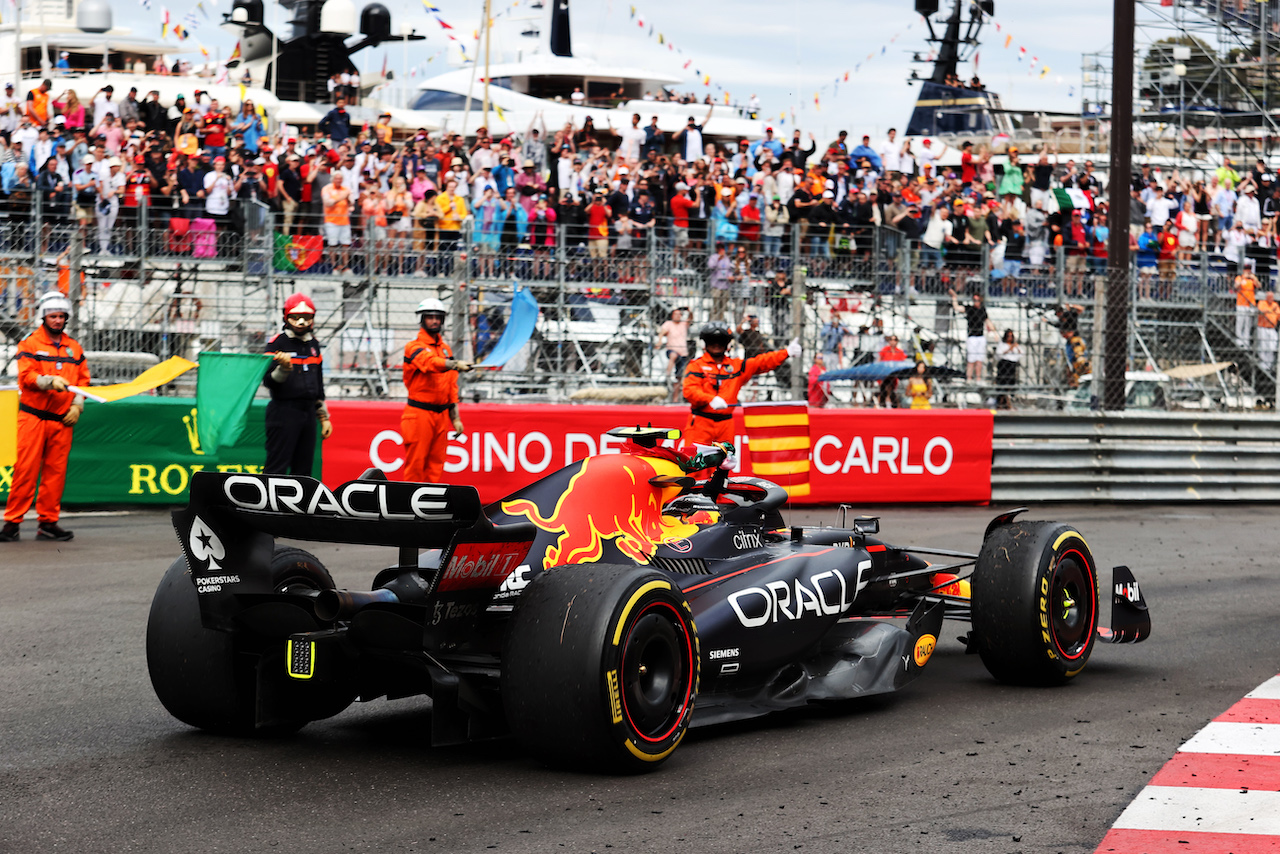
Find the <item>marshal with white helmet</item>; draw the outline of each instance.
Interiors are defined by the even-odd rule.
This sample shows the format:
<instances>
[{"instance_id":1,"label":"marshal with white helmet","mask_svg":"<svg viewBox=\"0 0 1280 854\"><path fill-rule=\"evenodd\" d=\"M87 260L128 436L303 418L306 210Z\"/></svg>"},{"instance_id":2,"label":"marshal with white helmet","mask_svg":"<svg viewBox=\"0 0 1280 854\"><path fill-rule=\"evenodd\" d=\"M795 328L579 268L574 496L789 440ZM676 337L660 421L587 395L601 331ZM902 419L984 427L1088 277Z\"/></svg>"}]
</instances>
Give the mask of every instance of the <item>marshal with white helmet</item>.
<instances>
[{"instance_id":1,"label":"marshal with white helmet","mask_svg":"<svg viewBox=\"0 0 1280 854\"><path fill-rule=\"evenodd\" d=\"M401 419L401 432L405 447L405 479L438 483L442 477L450 430L462 436L464 429L458 408L458 374L472 370L471 362L456 359L442 332L448 312L444 302L436 297L426 297L415 308L420 324L419 335L405 347L403 375L409 398Z\"/></svg>"},{"instance_id":2,"label":"marshal with white helmet","mask_svg":"<svg viewBox=\"0 0 1280 854\"><path fill-rule=\"evenodd\" d=\"M0 536L0 543L19 540L21 522L34 502L38 517L37 540L67 541L73 538L72 532L59 527L60 507L74 427L83 410L84 399L70 387L87 387L91 381L83 347L64 331L74 310L71 301L60 292L52 291L42 295L37 304L41 325L18 345L16 355L18 370L19 397L16 442L16 458Z\"/></svg>"}]
</instances>

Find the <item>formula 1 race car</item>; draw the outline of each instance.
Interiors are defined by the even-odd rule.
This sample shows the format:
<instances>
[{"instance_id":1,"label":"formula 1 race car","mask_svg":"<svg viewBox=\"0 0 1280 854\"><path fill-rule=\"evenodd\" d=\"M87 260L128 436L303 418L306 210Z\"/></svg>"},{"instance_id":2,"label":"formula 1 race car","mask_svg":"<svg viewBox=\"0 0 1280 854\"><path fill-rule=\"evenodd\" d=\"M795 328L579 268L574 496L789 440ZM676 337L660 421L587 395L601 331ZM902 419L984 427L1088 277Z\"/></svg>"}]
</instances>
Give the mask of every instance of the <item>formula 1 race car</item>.
<instances>
[{"instance_id":1,"label":"formula 1 race car","mask_svg":"<svg viewBox=\"0 0 1280 854\"><path fill-rule=\"evenodd\" d=\"M1113 569L1111 629L1098 628L1100 605L1095 561L1082 536L1067 524L1015 521L1021 509L999 515L987 526L979 554L891 545L878 538L878 519L861 516L840 527L786 527L780 513L788 492L765 479L728 477L725 445L687 456L660 444L680 434L655 428L619 428L625 451L582 459L487 507L469 486L390 482L377 471L332 489L309 477L200 472L192 478L190 504L172 515L184 553L169 567L154 598L146 634L151 683L167 711L190 726L232 733L282 733L338 713L355 700L430 695L432 743L441 745L513 733L534 755L554 764L618 771L652 769L672 754L689 726L742 719L800 705L896 691L916 678L929 661L945 617L970 623L964 643L1001 682L1039 685L1064 683L1082 671L1096 642L1138 642L1151 632L1146 602L1127 567ZM339 590L317 558L276 538L394 546L397 563L378 572L369 591Z\"/></svg>"}]
</instances>

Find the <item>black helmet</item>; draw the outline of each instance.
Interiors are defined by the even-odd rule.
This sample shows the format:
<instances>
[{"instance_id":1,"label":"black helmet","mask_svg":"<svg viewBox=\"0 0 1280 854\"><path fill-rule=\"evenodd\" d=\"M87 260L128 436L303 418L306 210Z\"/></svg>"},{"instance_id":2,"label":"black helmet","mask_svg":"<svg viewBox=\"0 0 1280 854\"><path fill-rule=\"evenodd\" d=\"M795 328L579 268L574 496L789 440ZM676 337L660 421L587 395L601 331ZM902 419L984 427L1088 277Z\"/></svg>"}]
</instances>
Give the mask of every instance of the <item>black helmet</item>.
<instances>
[{"instance_id":1,"label":"black helmet","mask_svg":"<svg viewBox=\"0 0 1280 854\"><path fill-rule=\"evenodd\" d=\"M705 343L712 341L716 341L723 342L726 346L734 338L733 334L725 323L718 322L711 322L703 326L699 334L699 338Z\"/></svg>"}]
</instances>

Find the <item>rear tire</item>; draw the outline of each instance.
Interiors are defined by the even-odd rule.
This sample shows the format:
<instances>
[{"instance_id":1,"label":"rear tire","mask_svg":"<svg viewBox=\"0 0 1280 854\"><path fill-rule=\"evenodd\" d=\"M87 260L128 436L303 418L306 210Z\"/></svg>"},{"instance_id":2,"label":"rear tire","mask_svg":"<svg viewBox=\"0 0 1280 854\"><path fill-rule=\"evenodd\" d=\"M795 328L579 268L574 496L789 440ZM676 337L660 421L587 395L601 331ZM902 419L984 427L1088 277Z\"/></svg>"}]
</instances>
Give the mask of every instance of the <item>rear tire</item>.
<instances>
[{"instance_id":1,"label":"rear tire","mask_svg":"<svg viewBox=\"0 0 1280 854\"><path fill-rule=\"evenodd\" d=\"M1061 685L1078 674L1088 662L1095 640L1098 617L1097 571L1091 552L1080 534L1068 525L1050 522L1017 522L997 528L983 544L972 581L972 638L988 671L1001 682L1026 685Z\"/></svg>"},{"instance_id":2,"label":"rear tire","mask_svg":"<svg viewBox=\"0 0 1280 854\"><path fill-rule=\"evenodd\" d=\"M155 594L148 619L146 645L149 675L154 689L163 706L177 719L196 728L232 735L277 735L295 732L311 720L338 713L326 710L316 715L301 707L274 713L272 725L258 728L257 670L263 647L240 635L206 628L201 621L199 598L184 557L177 558L166 571ZM321 562L305 550L290 547L276 547L270 568L273 591L282 592L304 588L313 590L332 589L336 586Z\"/></svg>"},{"instance_id":3,"label":"rear tire","mask_svg":"<svg viewBox=\"0 0 1280 854\"><path fill-rule=\"evenodd\" d=\"M700 653L692 614L678 587L663 573L641 567L581 565L560 568L538 575L519 598L504 645L501 687L506 717L513 732L534 755L549 764L616 773L651 771L671 755L687 731L698 689Z\"/></svg>"}]
</instances>

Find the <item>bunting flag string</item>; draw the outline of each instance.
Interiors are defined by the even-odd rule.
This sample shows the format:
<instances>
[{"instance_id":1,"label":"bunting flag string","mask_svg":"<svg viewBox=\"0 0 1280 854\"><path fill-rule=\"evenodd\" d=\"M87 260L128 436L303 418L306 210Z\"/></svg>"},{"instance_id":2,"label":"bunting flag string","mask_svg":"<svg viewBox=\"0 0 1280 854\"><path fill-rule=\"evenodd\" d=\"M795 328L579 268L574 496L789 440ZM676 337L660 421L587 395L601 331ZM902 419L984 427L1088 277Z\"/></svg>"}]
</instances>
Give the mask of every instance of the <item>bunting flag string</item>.
<instances>
[{"instance_id":1,"label":"bunting flag string","mask_svg":"<svg viewBox=\"0 0 1280 854\"><path fill-rule=\"evenodd\" d=\"M1031 54L1027 75L1033 76L1039 59ZM1022 62L1029 54L1025 46L1019 45L1016 58L1018 62ZM1012 46L1014 39L1013 34L1005 31L1005 37L1003 41L1003 47L1007 50ZM1045 79L1051 71L1048 65L1042 65L1037 79ZM998 22L993 22L998 33L1002 31L1002 25ZM1069 93L1067 97L1072 97L1074 93ZM1060 78L1057 82L1061 82Z\"/></svg>"}]
</instances>

